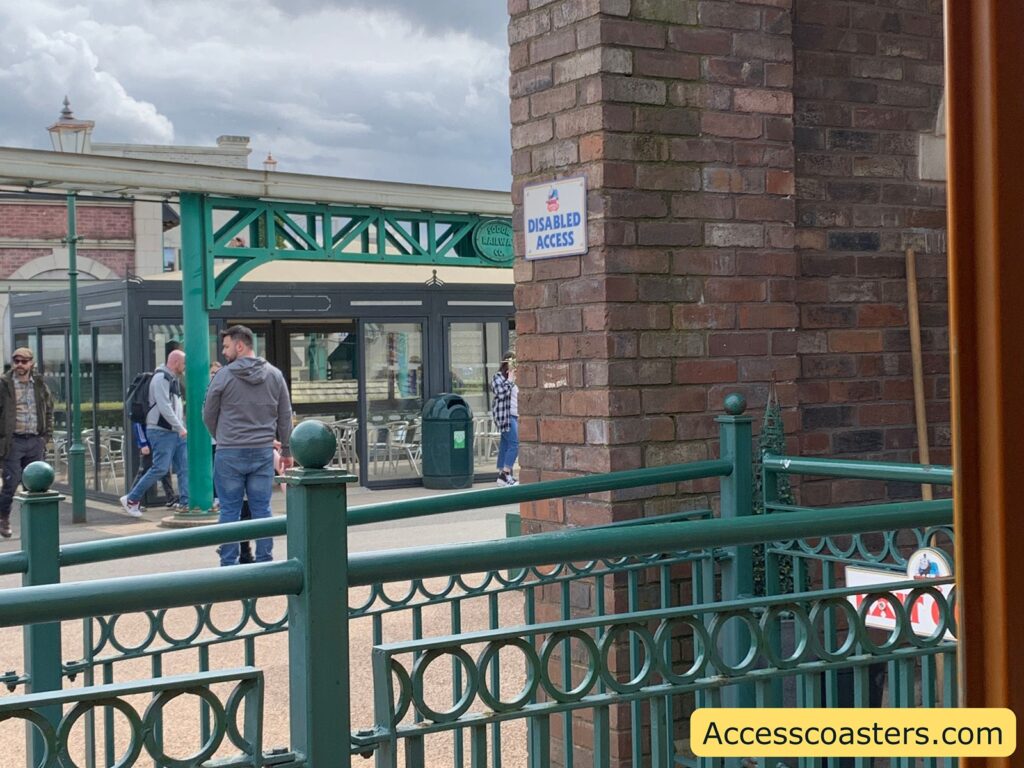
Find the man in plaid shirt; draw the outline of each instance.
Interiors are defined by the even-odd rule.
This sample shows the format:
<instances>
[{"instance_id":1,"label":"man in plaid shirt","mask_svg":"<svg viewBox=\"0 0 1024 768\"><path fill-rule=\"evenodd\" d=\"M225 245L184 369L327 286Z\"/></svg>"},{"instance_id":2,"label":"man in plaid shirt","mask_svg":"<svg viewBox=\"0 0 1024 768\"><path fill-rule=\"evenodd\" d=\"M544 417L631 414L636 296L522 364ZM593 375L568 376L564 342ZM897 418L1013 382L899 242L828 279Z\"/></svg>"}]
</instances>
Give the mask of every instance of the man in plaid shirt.
<instances>
[{"instance_id":1,"label":"man in plaid shirt","mask_svg":"<svg viewBox=\"0 0 1024 768\"><path fill-rule=\"evenodd\" d=\"M514 354L510 352L504 355L499 370L492 379L491 388L493 395L492 416L501 434L497 459L497 468L499 472L497 483L503 486L515 486L518 482L513 475L513 467L517 458L519 445L518 432L518 388L514 380Z\"/></svg>"}]
</instances>

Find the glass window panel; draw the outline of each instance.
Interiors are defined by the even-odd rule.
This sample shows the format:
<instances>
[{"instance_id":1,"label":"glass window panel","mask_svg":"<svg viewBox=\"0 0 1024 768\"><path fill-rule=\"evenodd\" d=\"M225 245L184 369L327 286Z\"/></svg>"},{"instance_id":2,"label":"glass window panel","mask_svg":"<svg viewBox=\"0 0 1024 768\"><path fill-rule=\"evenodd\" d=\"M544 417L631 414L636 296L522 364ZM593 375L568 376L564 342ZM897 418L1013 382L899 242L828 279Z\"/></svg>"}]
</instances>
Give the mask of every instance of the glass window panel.
<instances>
[{"instance_id":1,"label":"glass window panel","mask_svg":"<svg viewBox=\"0 0 1024 768\"><path fill-rule=\"evenodd\" d=\"M52 441L48 449L52 465L55 471L55 481L67 485L68 479L67 450L69 446L68 439L67 367L66 331L61 330L43 330L42 337L40 367L54 400L54 431Z\"/></svg>"},{"instance_id":2,"label":"glass window panel","mask_svg":"<svg viewBox=\"0 0 1024 768\"><path fill-rule=\"evenodd\" d=\"M148 326L148 337L144 360L145 366L144 370L153 370L159 365L163 364L172 349L172 343L184 348L184 325L179 323L150 322ZM211 361L220 359L220 343L218 334L215 327L212 323L209 328L209 352Z\"/></svg>"},{"instance_id":3,"label":"glass window panel","mask_svg":"<svg viewBox=\"0 0 1024 768\"><path fill-rule=\"evenodd\" d=\"M363 324L366 393L367 477L369 482L420 476L420 416L423 404L423 333L421 323L368 323Z\"/></svg>"},{"instance_id":4,"label":"glass window panel","mask_svg":"<svg viewBox=\"0 0 1024 768\"><path fill-rule=\"evenodd\" d=\"M94 373L96 378L95 429L91 450L87 450L87 456L94 456L96 462L95 487L98 491L118 495L126 492L126 451L131 452L131 445L126 446L124 400L124 382L122 358L123 342L120 322L94 327L93 334L95 349Z\"/></svg>"},{"instance_id":5,"label":"glass window panel","mask_svg":"<svg viewBox=\"0 0 1024 768\"><path fill-rule=\"evenodd\" d=\"M267 359L272 363L277 365L269 353L269 326L253 325L245 321L229 320L224 323L224 330L234 325L243 325L249 328L253 332L254 342L254 353L258 356ZM211 360L217 360L224 363L221 353L222 343L219 336L215 339L216 349L215 354L211 355Z\"/></svg>"},{"instance_id":6,"label":"glass window panel","mask_svg":"<svg viewBox=\"0 0 1024 768\"><path fill-rule=\"evenodd\" d=\"M293 405L300 412L306 413L313 409L328 416L330 421L357 417L358 386L357 365L357 341L356 327L353 323L347 327L326 331L294 331L289 334L290 386Z\"/></svg>"},{"instance_id":7,"label":"glass window panel","mask_svg":"<svg viewBox=\"0 0 1024 768\"><path fill-rule=\"evenodd\" d=\"M497 443L496 430L490 415L490 381L500 365L502 323L498 321L488 322L450 322L449 327L449 359L451 363L451 391L463 396L471 406L474 416L474 452L475 472L480 473L494 471L497 454Z\"/></svg>"},{"instance_id":8,"label":"glass window panel","mask_svg":"<svg viewBox=\"0 0 1024 768\"><path fill-rule=\"evenodd\" d=\"M41 354L39 348L38 334L34 331L25 331L14 334L14 343L13 348L26 347L32 350L34 355L37 360L41 359ZM4 361L4 371L8 370L11 366L10 359Z\"/></svg>"},{"instance_id":9,"label":"glass window panel","mask_svg":"<svg viewBox=\"0 0 1024 768\"><path fill-rule=\"evenodd\" d=\"M92 340L91 334L88 328L84 327L79 332L79 376L81 441L85 449L85 468L86 484L90 490L96 490L97 463L95 459L96 450L93 438L96 422L93 393L94 387L94 374ZM68 375L71 376L70 359L68 365ZM73 403L69 401L69 410L73 407ZM68 388L69 396L71 387L69 382Z\"/></svg>"}]
</instances>

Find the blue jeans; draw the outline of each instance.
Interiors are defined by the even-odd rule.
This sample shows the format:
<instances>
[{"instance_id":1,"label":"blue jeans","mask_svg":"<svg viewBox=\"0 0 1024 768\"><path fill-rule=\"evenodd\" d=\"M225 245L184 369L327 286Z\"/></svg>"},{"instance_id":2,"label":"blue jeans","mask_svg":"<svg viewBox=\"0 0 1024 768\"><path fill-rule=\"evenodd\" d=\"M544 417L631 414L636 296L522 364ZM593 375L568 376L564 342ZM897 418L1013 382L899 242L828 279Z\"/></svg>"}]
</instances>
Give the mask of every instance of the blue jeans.
<instances>
[{"instance_id":1,"label":"blue jeans","mask_svg":"<svg viewBox=\"0 0 1024 768\"><path fill-rule=\"evenodd\" d=\"M152 465L128 493L128 500L135 503L140 502L148 490L165 476L173 468L178 480L179 494L179 503L187 506L189 499L187 450L186 439L173 431L150 425L147 429L147 438L150 444L152 459Z\"/></svg>"},{"instance_id":2,"label":"blue jeans","mask_svg":"<svg viewBox=\"0 0 1024 768\"><path fill-rule=\"evenodd\" d=\"M519 440L518 417L512 416L510 419L509 430L501 433L497 457L497 469L500 471L507 469L511 471L517 458L519 449Z\"/></svg>"},{"instance_id":3,"label":"blue jeans","mask_svg":"<svg viewBox=\"0 0 1024 768\"><path fill-rule=\"evenodd\" d=\"M227 448L218 446L214 458L214 482L220 505L219 523L234 522L240 520L243 498L247 498L253 519L270 517L274 470L273 448ZM221 566L238 565L240 548L237 542L221 544L218 550ZM255 562L266 562L272 560L273 539L268 538L256 540Z\"/></svg>"}]
</instances>

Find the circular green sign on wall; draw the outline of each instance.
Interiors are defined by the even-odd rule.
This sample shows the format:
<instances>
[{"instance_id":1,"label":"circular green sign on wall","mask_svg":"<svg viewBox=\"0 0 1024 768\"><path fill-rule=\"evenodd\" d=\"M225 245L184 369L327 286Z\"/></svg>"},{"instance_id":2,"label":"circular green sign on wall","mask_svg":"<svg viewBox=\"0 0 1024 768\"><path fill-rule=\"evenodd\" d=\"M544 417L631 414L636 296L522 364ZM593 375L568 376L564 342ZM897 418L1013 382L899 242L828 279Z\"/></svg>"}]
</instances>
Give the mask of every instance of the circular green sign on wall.
<instances>
[{"instance_id":1,"label":"circular green sign on wall","mask_svg":"<svg viewBox=\"0 0 1024 768\"><path fill-rule=\"evenodd\" d=\"M499 264L507 264L513 262L513 232L511 223L507 220L495 219L487 219L478 223L473 232L473 245L478 254L486 260Z\"/></svg>"}]
</instances>

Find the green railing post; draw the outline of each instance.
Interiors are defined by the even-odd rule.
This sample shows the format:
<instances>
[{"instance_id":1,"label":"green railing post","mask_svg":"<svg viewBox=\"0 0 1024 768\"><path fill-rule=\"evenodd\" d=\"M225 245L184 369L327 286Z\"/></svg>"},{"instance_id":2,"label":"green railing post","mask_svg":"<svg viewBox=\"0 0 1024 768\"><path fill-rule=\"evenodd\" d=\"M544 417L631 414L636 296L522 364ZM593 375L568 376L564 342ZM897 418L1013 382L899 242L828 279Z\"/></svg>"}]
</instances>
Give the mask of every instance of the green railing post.
<instances>
[{"instance_id":1,"label":"green railing post","mask_svg":"<svg viewBox=\"0 0 1024 768\"><path fill-rule=\"evenodd\" d=\"M209 315L206 302L206 273L212 267L213 255L205 249L207 223L204 218L203 196L192 193L182 193L181 199L182 249L182 291L186 362L185 387L190 509L196 509L200 515L208 516L213 514L212 446L210 437L202 419L202 408L208 384L210 362Z\"/></svg>"},{"instance_id":2,"label":"green railing post","mask_svg":"<svg viewBox=\"0 0 1024 768\"><path fill-rule=\"evenodd\" d=\"M721 519L738 519L751 516L753 512L753 483L752 418L744 415L746 401L740 394L731 394L725 398L726 415L716 417L720 431L720 457L732 464L732 472L720 482ZM753 597L754 586L752 546L738 546L728 548L729 556L723 563L721 581L723 602ZM745 657L752 640L746 627L734 619L724 637L723 652L732 663L737 663ZM725 706L750 707L754 705L753 689L748 685L728 688L724 693Z\"/></svg>"},{"instance_id":3,"label":"green railing post","mask_svg":"<svg viewBox=\"0 0 1024 768\"><path fill-rule=\"evenodd\" d=\"M60 583L59 540L59 503L62 498L61 494L49 490L54 480L54 470L45 462L33 462L24 471L23 482L27 492L20 492L17 497L20 504L22 549L27 558L27 569L22 578L22 586L33 586ZM59 622L26 625L23 630L24 664L28 679L27 692L34 693L61 690L62 683L61 626ZM41 765L47 746L38 729L27 724L26 728L31 737L27 757L27 766ZM63 713L59 704L41 710L41 714L56 727Z\"/></svg>"},{"instance_id":4,"label":"green railing post","mask_svg":"<svg viewBox=\"0 0 1024 768\"><path fill-rule=\"evenodd\" d=\"M350 720L348 624L348 589L346 484L357 479L343 470L324 469L336 452L336 438L324 424L310 420L299 424L291 438L292 453L302 468L290 471L287 477L287 537L288 557L301 563L303 574L302 592L289 598L288 614L290 686L290 724L292 749L304 756L307 768L350 768Z\"/></svg>"}]
</instances>

